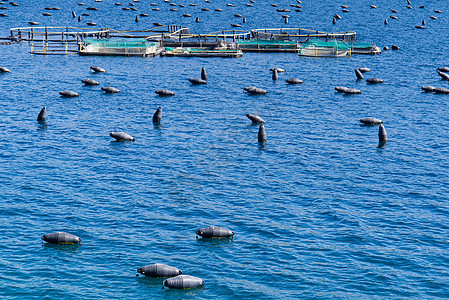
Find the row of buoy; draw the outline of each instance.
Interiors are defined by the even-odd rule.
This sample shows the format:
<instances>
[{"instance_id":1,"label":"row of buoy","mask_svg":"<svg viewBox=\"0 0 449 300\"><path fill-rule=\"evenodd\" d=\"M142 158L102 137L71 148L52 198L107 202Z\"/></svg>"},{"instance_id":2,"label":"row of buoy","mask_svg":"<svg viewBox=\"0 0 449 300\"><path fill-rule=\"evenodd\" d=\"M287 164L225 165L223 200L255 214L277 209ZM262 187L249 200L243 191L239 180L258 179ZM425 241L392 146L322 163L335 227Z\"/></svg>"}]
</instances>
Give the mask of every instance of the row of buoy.
<instances>
[{"instance_id":1,"label":"row of buoy","mask_svg":"<svg viewBox=\"0 0 449 300\"><path fill-rule=\"evenodd\" d=\"M436 88L432 86L422 86L421 89L423 92L428 93L432 92L436 94L449 94L449 89L445 88ZM441 80L449 81L449 67L440 67L436 70L438 74L443 79Z\"/></svg>"},{"instance_id":2,"label":"row of buoy","mask_svg":"<svg viewBox=\"0 0 449 300\"><path fill-rule=\"evenodd\" d=\"M160 263L155 263L157 264L148 265L138 268L136 272L147 277L156 278L169 278L163 281L163 287L166 287L176 289L185 289L196 288L204 286L204 280L200 278L188 275L183 275L181 270L175 267ZM45 242L58 245L73 245L81 243L81 238L72 234L64 232L56 232L52 233L46 234L40 238ZM198 239L198 235L203 238L231 238L234 236L234 232L226 228L215 226L210 226L210 227L198 229L196 233Z\"/></svg>"}]
</instances>

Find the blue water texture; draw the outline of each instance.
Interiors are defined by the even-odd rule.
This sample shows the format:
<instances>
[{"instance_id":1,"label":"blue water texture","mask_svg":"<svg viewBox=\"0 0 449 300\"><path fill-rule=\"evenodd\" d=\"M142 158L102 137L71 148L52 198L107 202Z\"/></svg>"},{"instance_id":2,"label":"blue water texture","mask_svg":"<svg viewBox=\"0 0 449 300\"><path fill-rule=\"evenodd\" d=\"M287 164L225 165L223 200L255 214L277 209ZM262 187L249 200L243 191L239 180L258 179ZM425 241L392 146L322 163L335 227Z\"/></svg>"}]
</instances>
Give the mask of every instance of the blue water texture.
<instances>
[{"instance_id":1,"label":"blue water texture","mask_svg":"<svg viewBox=\"0 0 449 300\"><path fill-rule=\"evenodd\" d=\"M449 66L449 1L413 1L409 10L406 1L302 1L302 12L293 11L294 0L273 2L258 0L250 8L247 1L177 1L179 12L162 0L141 0L135 3L138 12L124 11L111 0L77 5L77 1L44 1L18 0L19 7L4 3L8 17L0 18L1 36L7 37L10 28L28 26L28 21L40 22L40 26L85 26L86 21L96 22L99 27L136 30L153 28L152 22L189 26L191 32L202 33L232 29L230 23L241 23L243 29L292 27L336 32L355 30L360 41L373 42L380 47L398 45L401 49L374 56L355 55L336 59L301 57L292 53L246 53L240 58L99 57L70 55L31 55L28 42L0 46L0 64L12 72L0 74L0 298L5 299L422 299L449 299L449 96L422 92L420 86L449 87L436 72L436 67ZM162 280L136 276L138 267L162 262L181 269L183 273L205 279L204 288L185 290L162 289ZM42 243L41 235L63 230L83 238L81 245L61 246ZM196 239L195 230L214 225L235 231L234 239ZM378 126L361 126L358 120L364 117L382 118L389 137L385 146L378 147ZM246 113L258 114L266 120L267 143L257 143L258 128L245 117ZM370 67L364 78L376 77L384 79L384 84L370 85L356 79L354 68ZM108 133L122 130L135 137L135 142L115 142ZM209 72L207 85L192 86L186 78L199 78L202 66ZM343 95L334 91L335 85L361 89L361 95ZM252 85L268 90L266 95L248 95L242 88ZM162 126L152 125L152 115L160 105L163 109ZM35 118L44 105L48 113L46 124L39 124ZM153 91L165 88L176 92L174 97L159 97ZM80 93L78 98L61 98L58 93L68 89ZM285 68L278 81L272 80L269 68ZM289 8L289 25L285 24L277 8ZM105 94L99 89L107 85L120 89L119 94ZM80 81L86 77L99 81L101 86L84 86ZM80 22L71 16L71 11L91 14ZM96 64L108 72L95 74L88 67ZM286 85L287 78L300 78L304 84ZM62 8L42 17L46 6ZM150 17L134 21L138 13L148 13ZM248 19L244 25L233 14L241 14ZM343 18L333 25L332 18L337 12ZM157 3L161 11L152 11L151 2ZM341 12L342 4L348 4L350 12ZM425 19L426 30L415 29ZM87 6L99 7L99 11L86 11Z\"/></svg>"}]
</instances>

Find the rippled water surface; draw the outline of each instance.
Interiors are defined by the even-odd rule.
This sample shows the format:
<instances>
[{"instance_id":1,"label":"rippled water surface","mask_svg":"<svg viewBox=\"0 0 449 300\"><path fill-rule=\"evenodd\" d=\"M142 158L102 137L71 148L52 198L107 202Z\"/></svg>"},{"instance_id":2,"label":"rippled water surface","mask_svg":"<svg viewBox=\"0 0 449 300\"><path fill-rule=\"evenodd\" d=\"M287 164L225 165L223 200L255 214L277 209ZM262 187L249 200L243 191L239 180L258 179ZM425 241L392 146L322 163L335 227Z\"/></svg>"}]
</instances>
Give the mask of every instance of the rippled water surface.
<instances>
[{"instance_id":1,"label":"rippled water surface","mask_svg":"<svg viewBox=\"0 0 449 300\"><path fill-rule=\"evenodd\" d=\"M376 56L356 56L336 59L300 57L294 54L244 54L242 58L148 58L53 56L30 55L27 43L0 46L0 65L10 68L11 73L0 74L0 196L0 254L0 294L2 298L106 299L183 299L405 298L449 298L449 202L448 198L449 96L421 93L420 86L449 87L436 72L436 67L449 66L449 46L447 42L449 4L445 1L413 1L409 10L406 1L302 1L302 12L294 12L293 1L276 2L280 8L291 8L288 26L271 2L256 0L252 8L237 0L231 8L223 0L176 2L188 6L171 13L167 2L152 0L161 10L152 12L149 0L136 3L137 12L125 11L108 0L99 3L89 0L81 7L74 1L19 1L16 8L5 2L7 17L0 18L2 36L7 36L11 27L28 26L28 21L37 21L43 26L81 26L88 21L118 29L148 29L156 22L185 25L198 34L233 28L229 24L242 22L232 15L239 13L248 19L241 29L295 27L337 32L355 29L361 41L372 41L381 46L399 45L400 51L386 51ZM180 290L162 289L162 280L135 276L139 267L157 262L175 266L185 273L205 279L204 289ZM56 231L67 231L83 238L79 246L57 246L41 243L41 235ZM195 230L212 225L223 226L236 232L233 240L196 240ZM369 116L383 119L389 138L385 147L378 148L377 127L361 126L358 119ZM266 119L267 144L257 143L257 129L244 114L255 113ZM370 67L365 77L379 77L386 81L378 86L355 80L354 68ZM107 133L122 130L136 137L134 142L114 142ZM208 85L192 86L186 79L199 76L203 66L209 74ZM333 91L339 85L361 89L363 94L346 96ZM250 96L242 90L251 84L268 90L266 95ZM158 105L163 107L162 127L155 127L150 120ZM47 106L48 116L46 125L37 124L36 117L42 107ZM174 97L158 97L153 91L164 87L177 93ZM272 66L286 69L274 83L269 72ZM78 91L79 98L61 98L58 93L63 90ZM100 86L86 87L80 83L85 77L100 81ZM80 23L71 17L71 11L91 14ZM122 91L118 94L104 94L99 87L112 86ZM50 17L41 16L46 6L60 6ZM91 74L90 65L101 65L108 73ZM287 85L284 79L297 77L305 82L300 85ZM135 15L145 12L151 16L134 23ZM341 12L341 4L349 4L350 13ZM426 30L414 29L425 19ZM332 25L335 12L343 17ZM99 7L99 11L86 11L87 6Z\"/></svg>"}]
</instances>

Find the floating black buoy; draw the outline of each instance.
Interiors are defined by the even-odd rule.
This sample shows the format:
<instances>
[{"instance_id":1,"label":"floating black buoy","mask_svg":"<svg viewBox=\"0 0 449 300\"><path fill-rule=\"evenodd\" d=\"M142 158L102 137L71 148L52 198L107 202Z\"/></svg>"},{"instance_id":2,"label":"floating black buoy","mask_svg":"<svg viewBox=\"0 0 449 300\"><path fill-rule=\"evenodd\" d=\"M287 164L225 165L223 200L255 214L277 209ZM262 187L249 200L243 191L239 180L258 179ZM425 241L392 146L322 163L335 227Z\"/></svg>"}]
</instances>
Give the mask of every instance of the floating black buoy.
<instances>
[{"instance_id":1,"label":"floating black buoy","mask_svg":"<svg viewBox=\"0 0 449 300\"><path fill-rule=\"evenodd\" d=\"M121 91L117 89L118 88L110 87L102 87L101 90L102 90L106 93L118 93Z\"/></svg>"},{"instance_id":2,"label":"floating black buoy","mask_svg":"<svg viewBox=\"0 0 449 300\"><path fill-rule=\"evenodd\" d=\"M233 236L234 232L228 229L222 227L216 226L210 226L210 227L199 229L196 232L197 235L202 237L205 238L228 238Z\"/></svg>"},{"instance_id":3,"label":"floating black buoy","mask_svg":"<svg viewBox=\"0 0 449 300\"><path fill-rule=\"evenodd\" d=\"M156 263L156 264L144 266L138 269L137 272L146 276L149 277L159 278L164 277L173 277L182 274L182 271L177 268L166 265L167 264Z\"/></svg>"},{"instance_id":4,"label":"floating black buoy","mask_svg":"<svg viewBox=\"0 0 449 300\"><path fill-rule=\"evenodd\" d=\"M333 88L337 91L335 92L344 93L347 89L348 91L348 88L343 86L337 86Z\"/></svg>"},{"instance_id":5,"label":"floating black buoy","mask_svg":"<svg viewBox=\"0 0 449 300\"><path fill-rule=\"evenodd\" d=\"M424 86L420 88L422 89L420 90L423 90L423 92L433 92L435 89L435 87L431 86Z\"/></svg>"},{"instance_id":6,"label":"floating black buoy","mask_svg":"<svg viewBox=\"0 0 449 300\"><path fill-rule=\"evenodd\" d=\"M62 91L58 93L63 97L77 97L80 95L77 93L73 91L67 90L66 91Z\"/></svg>"},{"instance_id":7,"label":"floating black buoy","mask_svg":"<svg viewBox=\"0 0 449 300\"><path fill-rule=\"evenodd\" d=\"M267 141L267 137L265 128L262 122L259 126L258 137L258 142L261 143L265 142Z\"/></svg>"},{"instance_id":8,"label":"floating black buoy","mask_svg":"<svg viewBox=\"0 0 449 300\"><path fill-rule=\"evenodd\" d=\"M362 73L357 69L355 69L355 72L357 79L362 80L363 80L364 77Z\"/></svg>"},{"instance_id":9,"label":"floating black buoy","mask_svg":"<svg viewBox=\"0 0 449 300\"><path fill-rule=\"evenodd\" d=\"M288 79L285 81L289 84L299 84L303 83L303 81L299 79L295 78L290 78L292 79Z\"/></svg>"},{"instance_id":10,"label":"floating black buoy","mask_svg":"<svg viewBox=\"0 0 449 300\"><path fill-rule=\"evenodd\" d=\"M154 124L159 124L161 122L162 114L162 109L160 106L156 111L153 116L153 119L152 120Z\"/></svg>"},{"instance_id":11,"label":"floating black buoy","mask_svg":"<svg viewBox=\"0 0 449 300\"><path fill-rule=\"evenodd\" d=\"M97 66L90 66L90 70L91 68L94 72L99 73L106 72L105 69L102 68Z\"/></svg>"},{"instance_id":12,"label":"floating black buoy","mask_svg":"<svg viewBox=\"0 0 449 300\"><path fill-rule=\"evenodd\" d=\"M201 79L206 81L207 79L207 73L205 68L203 67L202 66L201 75Z\"/></svg>"},{"instance_id":13,"label":"floating black buoy","mask_svg":"<svg viewBox=\"0 0 449 300\"><path fill-rule=\"evenodd\" d=\"M160 96L172 96L176 94L172 91L165 89L160 89L162 90L157 90L154 92Z\"/></svg>"},{"instance_id":14,"label":"floating black buoy","mask_svg":"<svg viewBox=\"0 0 449 300\"><path fill-rule=\"evenodd\" d=\"M134 141L135 139L130 135L124 132L112 132L108 134L110 135L110 136L116 139L116 141Z\"/></svg>"},{"instance_id":15,"label":"floating black buoy","mask_svg":"<svg viewBox=\"0 0 449 300\"><path fill-rule=\"evenodd\" d=\"M261 116L250 114L246 114L247 117L251 120L253 124L264 123L266 122L260 117Z\"/></svg>"},{"instance_id":16,"label":"floating black buoy","mask_svg":"<svg viewBox=\"0 0 449 300\"><path fill-rule=\"evenodd\" d=\"M244 90L249 93L252 94L266 94L267 92L266 90L258 88L254 86L248 86L250 87L245 87Z\"/></svg>"},{"instance_id":17,"label":"floating black buoy","mask_svg":"<svg viewBox=\"0 0 449 300\"><path fill-rule=\"evenodd\" d=\"M382 120L371 117L366 117L368 118L363 118L359 120L362 123L368 125L372 125L381 124L382 122Z\"/></svg>"},{"instance_id":18,"label":"floating black buoy","mask_svg":"<svg viewBox=\"0 0 449 300\"><path fill-rule=\"evenodd\" d=\"M37 120L39 122L44 122L46 119L47 114L46 111L46 107L43 107L38 115Z\"/></svg>"},{"instance_id":19,"label":"floating black buoy","mask_svg":"<svg viewBox=\"0 0 449 300\"><path fill-rule=\"evenodd\" d=\"M278 71L276 70L275 69L272 73L272 80L278 80Z\"/></svg>"},{"instance_id":20,"label":"floating black buoy","mask_svg":"<svg viewBox=\"0 0 449 300\"><path fill-rule=\"evenodd\" d=\"M382 83L385 81L379 78L369 78L365 81L370 84L375 84Z\"/></svg>"},{"instance_id":21,"label":"floating black buoy","mask_svg":"<svg viewBox=\"0 0 449 300\"><path fill-rule=\"evenodd\" d=\"M387 135L384 125L381 123L379 127L378 138L379 136L379 143L385 143L387 140Z\"/></svg>"},{"instance_id":22,"label":"floating black buoy","mask_svg":"<svg viewBox=\"0 0 449 300\"><path fill-rule=\"evenodd\" d=\"M439 94L449 94L449 89L445 88L435 88L433 91L434 93Z\"/></svg>"},{"instance_id":23,"label":"floating black buoy","mask_svg":"<svg viewBox=\"0 0 449 300\"><path fill-rule=\"evenodd\" d=\"M371 71L369 68L363 67L358 69L360 70L359 71L362 73L367 73Z\"/></svg>"},{"instance_id":24,"label":"floating black buoy","mask_svg":"<svg viewBox=\"0 0 449 300\"><path fill-rule=\"evenodd\" d=\"M178 276L167 279L163 281L163 286L170 288L180 289L184 289L195 288L200 287L204 285L204 281L200 278L188 275L178 275Z\"/></svg>"},{"instance_id":25,"label":"floating black buoy","mask_svg":"<svg viewBox=\"0 0 449 300\"><path fill-rule=\"evenodd\" d=\"M82 82L83 83L86 85L99 85L99 82L89 78L90 79L83 79Z\"/></svg>"},{"instance_id":26,"label":"floating black buoy","mask_svg":"<svg viewBox=\"0 0 449 300\"><path fill-rule=\"evenodd\" d=\"M203 84L207 84L207 81L199 78L192 78L188 79L191 84L196 85Z\"/></svg>"},{"instance_id":27,"label":"floating black buoy","mask_svg":"<svg viewBox=\"0 0 449 300\"><path fill-rule=\"evenodd\" d=\"M70 234L65 232L56 232L54 233L46 234L41 237L41 239L49 243L62 245L77 244L81 242L81 238L75 235Z\"/></svg>"},{"instance_id":28,"label":"floating black buoy","mask_svg":"<svg viewBox=\"0 0 449 300\"><path fill-rule=\"evenodd\" d=\"M343 90L343 93L348 94L361 94L361 91L357 89L353 88L349 88L345 90Z\"/></svg>"}]
</instances>

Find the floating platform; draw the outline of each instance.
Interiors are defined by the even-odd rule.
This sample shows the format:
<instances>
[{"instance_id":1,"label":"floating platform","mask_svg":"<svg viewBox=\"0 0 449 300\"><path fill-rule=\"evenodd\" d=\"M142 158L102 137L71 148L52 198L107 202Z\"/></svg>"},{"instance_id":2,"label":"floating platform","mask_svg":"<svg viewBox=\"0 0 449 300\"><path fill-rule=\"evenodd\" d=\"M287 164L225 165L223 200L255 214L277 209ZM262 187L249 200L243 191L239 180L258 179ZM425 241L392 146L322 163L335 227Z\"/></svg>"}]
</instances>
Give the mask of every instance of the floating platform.
<instances>
[{"instance_id":1,"label":"floating platform","mask_svg":"<svg viewBox=\"0 0 449 300\"><path fill-rule=\"evenodd\" d=\"M145 57L150 56L154 56L158 55L161 50L159 48L159 43L154 42L150 42L145 39L124 39L110 38L96 39L86 38L80 43L80 47L79 54L82 55L113 56L140 56Z\"/></svg>"},{"instance_id":2,"label":"floating platform","mask_svg":"<svg viewBox=\"0 0 449 300\"><path fill-rule=\"evenodd\" d=\"M243 53L240 49L219 49L197 48L172 48L168 47L160 54L163 56L172 57L176 56L181 57L221 57L232 58L241 57Z\"/></svg>"}]
</instances>

